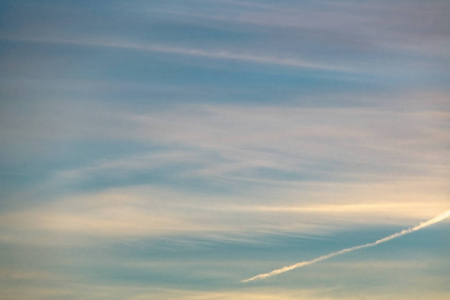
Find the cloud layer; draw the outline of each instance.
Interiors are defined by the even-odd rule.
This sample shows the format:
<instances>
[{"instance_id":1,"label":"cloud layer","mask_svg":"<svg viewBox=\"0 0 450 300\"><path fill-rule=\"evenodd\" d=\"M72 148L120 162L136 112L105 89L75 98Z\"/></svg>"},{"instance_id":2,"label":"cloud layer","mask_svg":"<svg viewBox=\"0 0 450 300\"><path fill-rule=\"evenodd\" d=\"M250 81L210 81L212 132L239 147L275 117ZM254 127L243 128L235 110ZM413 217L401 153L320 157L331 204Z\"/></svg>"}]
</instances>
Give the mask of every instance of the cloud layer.
<instances>
[{"instance_id":1,"label":"cloud layer","mask_svg":"<svg viewBox=\"0 0 450 300\"><path fill-rule=\"evenodd\" d=\"M232 0L152 1L0 1L0 141L0 263L0 298L17 299L231 299L448 299L447 223L341 258L340 262L324 262L308 272L265 281L263 289L239 284L239 279L295 261L299 256L308 259L378 239L447 210L449 206L450 110L448 83L450 33L448 1L319 1L236 1Z\"/></svg>"}]
</instances>

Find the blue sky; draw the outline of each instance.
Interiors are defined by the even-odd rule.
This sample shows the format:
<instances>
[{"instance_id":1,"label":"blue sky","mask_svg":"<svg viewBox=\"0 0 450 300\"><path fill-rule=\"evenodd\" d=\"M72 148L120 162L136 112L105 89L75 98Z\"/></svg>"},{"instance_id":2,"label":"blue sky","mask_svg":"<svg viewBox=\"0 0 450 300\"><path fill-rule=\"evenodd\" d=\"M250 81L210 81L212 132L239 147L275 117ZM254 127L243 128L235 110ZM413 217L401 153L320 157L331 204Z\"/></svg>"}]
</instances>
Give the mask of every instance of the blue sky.
<instances>
[{"instance_id":1,"label":"blue sky","mask_svg":"<svg viewBox=\"0 0 450 300\"><path fill-rule=\"evenodd\" d=\"M364 249L264 280L242 284L241 280L294 263L374 241L437 216L450 208L450 89L450 25L448 1L256 1L252 0L118 1L49 1L0 1L0 299L187 299L314 300L449 299L449 221L445 221L371 248Z\"/></svg>"}]
</instances>

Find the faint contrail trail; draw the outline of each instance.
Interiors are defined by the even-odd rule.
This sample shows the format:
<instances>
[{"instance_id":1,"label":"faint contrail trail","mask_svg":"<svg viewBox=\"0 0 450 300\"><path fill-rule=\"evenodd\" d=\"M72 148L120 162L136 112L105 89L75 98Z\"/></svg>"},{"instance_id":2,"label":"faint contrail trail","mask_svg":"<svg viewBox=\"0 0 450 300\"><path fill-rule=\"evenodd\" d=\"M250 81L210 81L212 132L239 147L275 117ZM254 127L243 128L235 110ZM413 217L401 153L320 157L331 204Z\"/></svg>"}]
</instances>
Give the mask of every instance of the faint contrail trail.
<instances>
[{"instance_id":1,"label":"faint contrail trail","mask_svg":"<svg viewBox=\"0 0 450 300\"><path fill-rule=\"evenodd\" d=\"M443 213L429 220L422 222L417 226L406 229L399 232L373 242L361 245L343 249L339 251L324 255L308 261L304 261L296 263L295 264L271 271L271 272L260 274L250 278L240 281L244 283L255 280L261 280L298 268L313 264L333 257L357 250L365 248L372 247L399 237L435 224L445 219L450 216L450 210L448 210Z\"/></svg>"}]
</instances>

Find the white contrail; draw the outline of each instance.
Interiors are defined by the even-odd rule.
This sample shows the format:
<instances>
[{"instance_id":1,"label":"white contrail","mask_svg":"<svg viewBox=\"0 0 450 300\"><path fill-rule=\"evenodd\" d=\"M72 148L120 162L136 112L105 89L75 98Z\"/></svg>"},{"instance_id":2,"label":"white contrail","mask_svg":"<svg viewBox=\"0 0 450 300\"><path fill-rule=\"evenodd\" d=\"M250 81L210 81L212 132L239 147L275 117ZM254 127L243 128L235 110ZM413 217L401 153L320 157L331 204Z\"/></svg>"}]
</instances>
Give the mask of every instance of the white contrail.
<instances>
[{"instance_id":1,"label":"white contrail","mask_svg":"<svg viewBox=\"0 0 450 300\"><path fill-rule=\"evenodd\" d=\"M343 249L339 251L324 255L308 261L304 261L296 263L295 264L271 271L271 272L260 274L250 278L240 281L244 283L255 280L260 280L280 274L298 268L313 264L333 257L357 250L365 248L372 247L399 237L427 227L437 223L445 219L450 216L450 210L448 210L443 213L429 220L422 222L417 226L406 229L399 232L373 242L361 245Z\"/></svg>"}]
</instances>

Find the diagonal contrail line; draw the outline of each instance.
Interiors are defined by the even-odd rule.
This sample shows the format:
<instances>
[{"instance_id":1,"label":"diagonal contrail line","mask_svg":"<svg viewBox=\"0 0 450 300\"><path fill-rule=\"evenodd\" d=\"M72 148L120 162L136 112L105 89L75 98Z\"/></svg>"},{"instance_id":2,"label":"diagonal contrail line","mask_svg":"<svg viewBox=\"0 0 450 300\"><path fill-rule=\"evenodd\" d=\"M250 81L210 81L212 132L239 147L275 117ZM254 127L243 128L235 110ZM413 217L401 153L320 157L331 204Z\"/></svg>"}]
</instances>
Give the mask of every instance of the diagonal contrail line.
<instances>
[{"instance_id":1,"label":"diagonal contrail line","mask_svg":"<svg viewBox=\"0 0 450 300\"><path fill-rule=\"evenodd\" d=\"M427 227L442 221L450 216L450 210L448 210L443 213L429 220L422 222L418 225L401 231L370 243L365 244L343 249L339 251L324 255L308 261L304 261L296 263L292 265L283 267L272 271L267 273L263 273L247 279L241 281L242 283L246 283L255 280L261 280L287 272L292 270L298 268L313 264L337 256L350 252L365 248L372 247L399 237Z\"/></svg>"}]
</instances>

